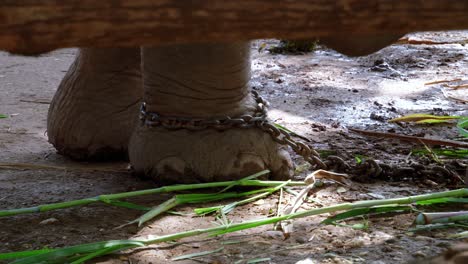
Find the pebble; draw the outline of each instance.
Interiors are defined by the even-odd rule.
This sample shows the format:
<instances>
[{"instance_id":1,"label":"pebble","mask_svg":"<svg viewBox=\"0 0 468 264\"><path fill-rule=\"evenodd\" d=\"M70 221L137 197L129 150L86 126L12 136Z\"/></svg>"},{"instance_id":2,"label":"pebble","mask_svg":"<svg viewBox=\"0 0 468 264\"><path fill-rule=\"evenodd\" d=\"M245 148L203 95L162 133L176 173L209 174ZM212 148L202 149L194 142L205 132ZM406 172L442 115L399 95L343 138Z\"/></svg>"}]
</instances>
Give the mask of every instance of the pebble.
<instances>
[{"instance_id":1,"label":"pebble","mask_svg":"<svg viewBox=\"0 0 468 264\"><path fill-rule=\"evenodd\" d=\"M385 246L381 248L381 251L383 252L390 253L388 252L392 252L395 250L393 248L388 246Z\"/></svg>"},{"instance_id":2,"label":"pebble","mask_svg":"<svg viewBox=\"0 0 468 264\"><path fill-rule=\"evenodd\" d=\"M257 205L261 205L265 204L265 200L263 199L261 199L256 201L252 204Z\"/></svg>"},{"instance_id":3,"label":"pebble","mask_svg":"<svg viewBox=\"0 0 468 264\"><path fill-rule=\"evenodd\" d=\"M55 223L59 222L59 220L55 218L50 218L46 219L40 222L39 224L42 225L46 225Z\"/></svg>"},{"instance_id":4,"label":"pebble","mask_svg":"<svg viewBox=\"0 0 468 264\"><path fill-rule=\"evenodd\" d=\"M313 260L309 258L303 260L301 260L295 263L298 264L314 264L318 263Z\"/></svg>"},{"instance_id":5,"label":"pebble","mask_svg":"<svg viewBox=\"0 0 468 264\"><path fill-rule=\"evenodd\" d=\"M418 241L425 241L432 242L434 239L430 237L418 235L419 236L415 236L413 239L413 240Z\"/></svg>"},{"instance_id":6,"label":"pebble","mask_svg":"<svg viewBox=\"0 0 468 264\"><path fill-rule=\"evenodd\" d=\"M360 237L356 237L352 239L346 244L346 245L351 248L357 248L365 246L365 244L366 240L364 238Z\"/></svg>"},{"instance_id":7,"label":"pebble","mask_svg":"<svg viewBox=\"0 0 468 264\"><path fill-rule=\"evenodd\" d=\"M444 241L440 241L442 242L438 242L436 245L437 247L448 248L452 245L450 242Z\"/></svg>"},{"instance_id":8,"label":"pebble","mask_svg":"<svg viewBox=\"0 0 468 264\"><path fill-rule=\"evenodd\" d=\"M419 258L426 258L427 256L424 252L420 251L417 251L413 253L412 256Z\"/></svg>"},{"instance_id":9,"label":"pebble","mask_svg":"<svg viewBox=\"0 0 468 264\"><path fill-rule=\"evenodd\" d=\"M296 240L297 243L302 244L309 242L307 241L309 240L305 237L301 236L302 237L297 237Z\"/></svg>"},{"instance_id":10,"label":"pebble","mask_svg":"<svg viewBox=\"0 0 468 264\"><path fill-rule=\"evenodd\" d=\"M367 195L375 199L385 199L385 196L381 194L375 193L367 193Z\"/></svg>"},{"instance_id":11,"label":"pebble","mask_svg":"<svg viewBox=\"0 0 468 264\"><path fill-rule=\"evenodd\" d=\"M272 230L268 231L267 231L261 235L265 238L279 240L284 240L284 236L283 232L279 231L274 231Z\"/></svg>"}]
</instances>

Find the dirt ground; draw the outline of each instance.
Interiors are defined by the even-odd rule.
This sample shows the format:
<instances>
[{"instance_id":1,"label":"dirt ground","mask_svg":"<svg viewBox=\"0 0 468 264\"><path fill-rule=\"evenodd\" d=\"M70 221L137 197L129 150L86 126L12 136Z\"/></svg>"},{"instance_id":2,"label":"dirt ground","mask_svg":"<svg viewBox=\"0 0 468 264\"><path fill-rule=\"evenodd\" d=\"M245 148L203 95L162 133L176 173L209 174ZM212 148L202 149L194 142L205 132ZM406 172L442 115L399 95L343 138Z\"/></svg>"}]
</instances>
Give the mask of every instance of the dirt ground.
<instances>
[{"instance_id":1,"label":"dirt ground","mask_svg":"<svg viewBox=\"0 0 468 264\"><path fill-rule=\"evenodd\" d=\"M457 139L459 134L453 125L436 125L426 126L386 122L390 119L409 113L431 113L441 115L468 115L466 90L452 91L440 84L424 85L432 81L462 79L447 84L452 85L468 83L468 45L468 31L412 34L410 39L449 43L445 44L403 44L393 45L369 56L350 58L321 46L313 53L294 55L275 55L258 49L265 43L267 47L278 42L274 40L259 40L252 44L253 68L252 87L271 103L270 117L278 123L311 139L317 150L330 150L352 164L359 154L397 167L428 168L435 164L427 157L409 156L410 152L422 145L385 138L369 137L354 133L349 128L446 139ZM57 154L52 146L48 144L46 134L46 118L48 106L59 83L75 55L76 49L63 49L37 57L22 57L0 52L0 113L9 116L0 120L0 209L18 208L114 193L156 187L155 183L137 178L125 171L126 163L98 164L73 162ZM271 225L213 238L204 236L183 239L175 243L165 243L101 259L98 263L172 263L171 258L186 254L219 249L217 253L178 263L256 263L254 259L267 258L262 263L403 263L436 255L443 251L455 241L446 239L447 235L461 230L452 230L417 233L407 232L413 226L414 214L372 217L347 224L366 221L369 226L363 230L319 224L328 214L296 220L292 236L285 240L281 231L274 231ZM214 226L214 216L193 217L193 207L185 206L174 209L182 215L163 215L142 228L131 226L114 229L142 215L140 211L96 204L43 213L0 218L0 252L59 247L104 240L155 236ZM303 209L359 200L399 197L445 190L462 187L461 181L454 174L412 172L382 177L355 177L351 186L345 188L334 183L327 183L311 195L320 203L305 203ZM234 222L266 217L276 212L279 195L275 194L263 200L239 207L227 217ZM129 200L144 205L155 205L167 199L170 195L152 195ZM466 177L466 160L444 161L446 166L461 177ZM304 163L300 157L294 156L297 165L302 168ZM308 172L298 171L296 179L302 179ZM33 165L46 165L42 169ZM14 163L24 163L13 168ZM285 194L286 201L292 197Z\"/></svg>"}]
</instances>

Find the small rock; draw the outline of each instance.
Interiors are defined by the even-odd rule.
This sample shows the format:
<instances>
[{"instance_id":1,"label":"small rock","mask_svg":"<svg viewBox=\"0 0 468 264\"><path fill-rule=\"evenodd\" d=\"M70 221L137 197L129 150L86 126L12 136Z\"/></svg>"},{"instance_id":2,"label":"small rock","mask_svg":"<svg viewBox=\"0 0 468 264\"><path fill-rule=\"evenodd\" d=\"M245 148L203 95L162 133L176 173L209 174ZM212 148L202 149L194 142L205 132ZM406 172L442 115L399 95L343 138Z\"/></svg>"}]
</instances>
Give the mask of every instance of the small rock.
<instances>
[{"instance_id":1,"label":"small rock","mask_svg":"<svg viewBox=\"0 0 468 264\"><path fill-rule=\"evenodd\" d=\"M450 242L446 241L442 241L436 244L437 247L445 248L449 248L452 244Z\"/></svg>"},{"instance_id":2,"label":"small rock","mask_svg":"<svg viewBox=\"0 0 468 264\"><path fill-rule=\"evenodd\" d=\"M370 119L383 122L387 119L385 117L375 112L372 112L370 115Z\"/></svg>"},{"instance_id":3,"label":"small rock","mask_svg":"<svg viewBox=\"0 0 468 264\"><path fill-rule=\"evenodd\" d=\"M371 264L387 264L383 261L379 260L377 261L373 261L369 263Z\"/></svg>"},{"instance_id":4,"label":"small rock","mask_svg":"<svg viewBox=\"0 0 468 264\"><path fill-rule=\"evenodd\" d=\"M414 240L419 241L425 241L432 242L434 239L430 237L418 235L419 236L415 236L414 239Z\"/></svg>"},{"instance_id":5,"label":"small rock","mask_svg":"<svg viewBox=\"0 0 468 264\"><path fill-rule=\"evenodd\" d=\"M427 256L424 252L420 251L417 251L415 252L411 255L417 258L426 258Z\"/></svg>"},{"instance_id":6,"label":"small rock","mask_svg":"<svg viewBox=\"0 0 468 264\"><path fill-rule=\"evenodd\" d=\"M365 246L367 240L361 237L355 237L346 243L346 247L347 246L350 248L359 248Z\"/></svg>"},{"instance_id":7,"label":"small rock","mask_svg":"<svg viewBox=\"0 0 468 264\"><path fill-rule=\"evenodd\" d=\"M50 218L46 219L40 222L39 224L42 225L46 225L55 223L59 222L59 220L55 218Z\"/></svg>"},{"instance_id":8,"label":"small rock","mask_svg":"<svg viewBox=\"0 0 468 264\"><path fill-rule=\"evenodd\" d=\"M424 184L429 185L427 186L435 187L439 185L439 184L429 179L425 179L424 182Z\"/></svg>"},{"instance_id":9,"label":"small rock","mask_svg":"<svg viewBox=\"0 0 468 264\"><path fill-rule=\"evenodd\" d=\"M382 64L371 67L371 69L369 70L376 72L384 72L388 70L390 70L390 66L389 65L385 63L386 64Z\"/></svg>"},{"instance_id":10,"label":"small rock","mask_svg":"<svg viewBox=\"0 0 468 264\"><path fill-rule=\"evenodd\" d=\"M367 193L367 195L375 199L385 199L385 196L381 194L375 193Z\"/></svg>"},{"instance_id":11,"label":"small rock","mask_svg":"<svg viewBox=\"0 0 468 264\"><path fill-rule=\"evenodd\" d=\"M302 237L297 237L296 240L297 243L302 244L309 242L307 241L309 240L305 237L301 236Z\"/></svg>"},{"instance_id":12,"label":"small rock","mask_svg":"<svg viewBox=\"0 0 468 264\"><path fill-rule=\"evenodd\" d=\"M295 263L298 264L314 264L318 263L313 260L309 258L303 260L301 260Z\"/></svg>"},{"instance_id":13,"label":"small rock","mask_svg":"<svg viewBox=\"0 0 468 264\"><path fill-rule=\"evenodd\" d=\"M336 191L338 192L336 193L343 193L347 192L347 189L343 187L339 186L341 187L338 187Z\"/></svg>"},{"instance_id":14,"label":"small rock","mask_svg":"<svg viewBox=\"0 0 468 264\"><path fill-rule=\"evenodd\" d=\"M381 251L384 252L389 253L387 252L392 252L395 250L393 248L388 246L385 246L381 248Z\"/></svg>"},{"instance_id":15,"label":"small rock","mask_svg":"<svg viewBox=\"0 0 468 264\"><path fill-rule=\"evenodd\" d=\"M263 199L261 199L256 201L252 204L257 205L261 205L265 204L265 200Z\"/></svg>"},{"instance_id":16,"label":"small rock","mask_svg":"<svg viewBox=\"0 0 468 264\"><path fill-rule=\"evenodd\" d=\"M274 231L272 230L268 231L267 231L261 235L265 238L279 240L284 240L285 238L283 232L279 231Z\"/></svg>"}]
</instances>

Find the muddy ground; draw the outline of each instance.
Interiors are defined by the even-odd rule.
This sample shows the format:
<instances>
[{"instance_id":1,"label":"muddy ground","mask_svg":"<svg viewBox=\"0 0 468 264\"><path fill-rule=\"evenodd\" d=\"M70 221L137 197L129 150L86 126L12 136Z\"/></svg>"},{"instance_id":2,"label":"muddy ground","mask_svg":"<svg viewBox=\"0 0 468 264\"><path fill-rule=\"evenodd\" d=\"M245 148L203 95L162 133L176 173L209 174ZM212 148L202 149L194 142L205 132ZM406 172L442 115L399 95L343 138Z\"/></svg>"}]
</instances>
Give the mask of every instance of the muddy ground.
<instances>
[{"instance_id":1,"label":"muddy ground","mask_svg":"<svg viewBox=\"0 0 468 264\"><path fill-rule=\"evenodd\" d=\"M252 45L253 69L252 86L271 103L270 115L276 122L310 138L317 150L330 150L350 163L355 163L355 157L361 155L396 167L417 168L410 173L388 175L381 177L355 177L352 186L344 187L330 182L312 194L319 203L305 203L303 210L350 201L398 197L447 190L463 186L460 180L466 173L466 160L443 160L451 174L423 170L435 166L434 161L426 157L409 156L410 152L422 145L392 139L369 137L354 133L349 128L446 139L459 139L457 129L452 125L425 126L397 123L387 123L389 119L410 113L431 113L441 115L468 115L466 90L452 91L443 85L454 86L468 82L468 46L464 45L468 39L468 31L423 33L411 35L411 39L447 43L449 44L400 44L391 46L369 56L350 58L320 46L315 52L297 55L275 55L258 48L277 44L274 40L258 40ZM156 187L155 183L137 178L125 171L126 164L98 164L73 162L57 154L46 138L46 116L49 103L60 81L74 57L76 49L63 49L37 57L22 57L0 52L0 113L9 116L0 121L0 209L18 208L114 193ZM99 263L170 263L172 258L185 254L220 249L217 253L177 263L246 263L250 260L268 258L261 263L402 263L439 254L455 241L446 239L446 235L462 230L452 230L417 233L407 232L413 226L414 214L376 216L347 224L367 222L368 228L363 230L319 224L327 215L305 218L295 221L295 229L290 238L285 239L280 231L274 231L272 225L213 238L202 236L184 239L175 243L162 244L98 260ZM133 210L96 204L44 213L0 218L0 252L57 247L104 240L154 236L213 226L214 216L194 217L190 205L175 209L183 215L163 215L142 228L130 226L115 230L119 226L139 216L141 212ZM227 216L234 222L266 217L276 213L279 196L275 194L266 199L240 207ZM153 195L129 200L140 204L154 205L168 199L169 195ZM430 81L462 79L448 83L424 85ZM294 156L296 163L302 169L304 162L300 157ZM296 179L302 179L308 172L299 170ZM289 194L285 194L284 200L292 199ZM46 168L33 167L39 164Z\"/></svg>"}]
</instances>

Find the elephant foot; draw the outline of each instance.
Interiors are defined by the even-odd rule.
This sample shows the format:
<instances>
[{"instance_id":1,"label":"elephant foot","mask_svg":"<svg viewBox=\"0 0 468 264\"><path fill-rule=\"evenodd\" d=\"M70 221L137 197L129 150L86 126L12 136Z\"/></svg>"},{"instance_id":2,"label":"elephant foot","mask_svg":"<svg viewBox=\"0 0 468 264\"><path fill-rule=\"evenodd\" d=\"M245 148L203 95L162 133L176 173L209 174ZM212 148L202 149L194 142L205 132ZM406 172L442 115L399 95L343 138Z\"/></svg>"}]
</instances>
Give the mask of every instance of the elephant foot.
<instances>
[{"instance_id":1,"label":"elephant foot","mask_svg":"<svg viewBox=\"0 0 468 264\"><path fill-rule=\"evenodd\" d=\"M92 49L81 49L60 85L51 103L48 114L47 131L49 142L53 144L59 153L80 160L105 160L126 159L128 143L132 132L138 120L137 116L142 93L142 86L140 64L140 48L122 49Z\"/></svg>"},{"instance_id":2,"label":"elephant foot","mask_svg":"<svg viewBox=\"0 0 468 264\"><path fill-rule=\"evenodd\" d=\"M167 130L163 128L140 125L134 133L131 139L129 149L129 157L134 170L137 174L152 178L158 182L171 183L186 183L237 180L265 169L271 170L270 178L277 180L289 179L293 173L293 164L288 152L281 146L272 140L270 135L256 128L242 129L238 128L221 131L210 129L198 131L180 130Z\"/></svg>"}]
</instances>

